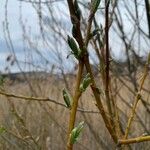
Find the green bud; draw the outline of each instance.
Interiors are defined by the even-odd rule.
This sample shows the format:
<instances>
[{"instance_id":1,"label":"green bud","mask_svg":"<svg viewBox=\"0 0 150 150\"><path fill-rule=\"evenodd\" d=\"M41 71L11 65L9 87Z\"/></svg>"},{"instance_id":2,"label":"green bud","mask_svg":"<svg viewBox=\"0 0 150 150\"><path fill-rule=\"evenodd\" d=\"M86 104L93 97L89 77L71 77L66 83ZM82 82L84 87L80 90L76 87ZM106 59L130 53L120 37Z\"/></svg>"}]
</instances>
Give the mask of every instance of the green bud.
<instances>
[{"instance_id":1,"label":"green bud","mask_svg":"<svg viewBox=\"0 0 150 150\"><path fill-rule=\"evenodd\" d=\"M5 127L1 126L0 129L0 135L6 132L6 131Z\"/></svg>"},{"instance_id":2,"label":"green bud","mask_svg":"<svg viewBox=\"0 0 150 150\"><path fill-rule=\"evenodd\" d=\"M80 58L81 52L81 51L78 47L73 37L72 39L69 35L68 38L68 44L72 51L71 53L78 59Z\"/></svg>"},{"instance_id":3,"label":"green bud","mask_svg":"<svg viewBox=\"0 0 150 150\"><path fill-rule=\"evenodd\" d=\"M98 28L94 30L90 35L90 39L96 35L97 35L100 30Z\"/></svg>"},{"instance_id":4,"label":"green bud","mask_svg":"<svg viewBox=\"0 0 150 150\"><path fill-rule=\"evenodd\" d=\"M63 89L63 97L67 108L71 109L71 98L69 94L66 90L67 89Z\"/></svg>"},{"instance_id":5,"label":"green bud","mask_svg":"<svg viewBox=\"0 0 150 150\"><path fill-rule=\"evenodd\" d=\"M147 64L150 64L150 54L149 52L148 57Z\"/></svg>"},{"instance_id":6,"label":"green bud","mask_svg":"<svg viewBox=\"0 0 150 150\"><path fill-rule=\"evenodd\" d=\"M75 41L72 37L68 36L68 44L71 49L75 55L76 54L78 53L78 47Z\"/></svg>"},{"instance_id":7,"label":"green bud","mask_svg":"<svg viewBox=\"0 0 150 150\"><path fill-rule=\"evenodd\" d=\"M93 36L97 35L100 30L98 28L96 29L92 32L92 36Z\"/></svg>"},{"instance_id":8,"label":"green bud","mask_svg":"<svg viewBox=\"0 0 150 150\"><path fill-rule=\"evenodd\" d=\"M102 0L92 0L91 8L91 12L94 13L96 12L101 1Z\"/></svg>"},{"instance_id":9,"label":"green bud","mask_svg":"<svg viewBox=\"0 0 150 150\"><path fill-rule=\"evenodd\" d=\"M83 92L84 92L89 85L90 85L91 81L90 74L88 73L83 80L80 86L80 91Z\"/></svg>"},{"instance_id":10,"label":"green bud","mask_svg":"<svg viewBox=\"0 0 150 150\"><path fill-rule=\"evenodd\" d=\"M3 86L5 81L5 76L4 78L1 74L0 77L0 86Z\"/></svg>"},{"instance_id":11,"label":"green bud","mask_svg":"<svg viewBox=\"0 0 150 150\"><path fill-rule=\"evenodd\" d=\"M78 141L80 134L83 129L84 125L84 122L80 122L79 125L72 130L70 136L70 140L71 144L73 144Z\"/></svg>"}]
</instances>

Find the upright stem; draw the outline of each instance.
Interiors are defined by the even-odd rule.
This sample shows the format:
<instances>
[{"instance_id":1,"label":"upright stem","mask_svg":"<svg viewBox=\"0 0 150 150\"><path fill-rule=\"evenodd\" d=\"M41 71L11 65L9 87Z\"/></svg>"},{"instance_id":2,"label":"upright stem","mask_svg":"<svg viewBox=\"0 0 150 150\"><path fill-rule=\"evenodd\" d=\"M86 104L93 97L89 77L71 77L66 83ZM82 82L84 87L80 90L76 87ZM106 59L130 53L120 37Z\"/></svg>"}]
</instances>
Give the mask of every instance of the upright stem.
<instances>
[{"instance_id":1,"label":"upright stem","mask_svg":"<svg viewBox=\"0 0 150 150\"><path fill-rule=\"evenodd\" d=\"M102 102L99 91L98 92L97 88L94 78L91 68L89 61L89 60L88 56L85 56L84 60L86 69L88 73L89 72L90 73L91 81L91 88L95 98L97 106L104 121L105 125L111 136L114 142L117 143L117 137L110 122L110 120L107 116L104 108Z\"/></svg>"},{"instance_id":2,"label":"upright stem","mask_svg":"<svg viewBox=\"0 0 150 150\"><path fill-rule=\"evenodd\" d=\"M149 0L145 0L145 4L147 17L148 24L149 32L149 39L150 37L150 4Z\"/></svg>"},{"instance_id":3,"label":"upright stem","mask_svg":"<svg viewBox=\"0 0 150 150\"><path fill-rule=\"evenodd\" d=\"M74 94L72 108L70 114L69 126L68 137L67 148L68 150L72 150L73 149L73 145L70 140L70 134L74 127L76 116L77 109L78 105L78 101L81 95L81 93L79 89L82 77L82 75L84 64L81 62L79 62L78 75L77 73L76 83L75 92Z\"/></svg>"},{"instance_id":4,"label":"upright stem","mask_svg":"<svg viewBox=\"0 0 150 150\"><path fill-rule=\"evenodd\" d=\"M109 87L109 56L110 58L109 54L110 56L109 51L109 2L110 4L109 0L105 0L105 47L106 45L105 49L106 53L105 54L105 66L106 64L105 73L105 91L106 99L108 110L110 115L112 115L111 102L110 102Z\"/></svg>"},{"instance_id":5,"label":"upright stem","mask_svg":"<svg viewBox=\"0 0 150 150\"><path fill-rule=\"evenodd\" d=\"M76 38L75 36L77 42L78 42L80 49L83 50L83 55L80 61L79 62L79 68L77 77L76 82L75 94L74 94L72 107L70 115L69 128L68 135L67 150L72 150L73 148L73 146L71 142L70 141L70 134L72 130L74 127L76 114L78 103L78 101L81 95L79 88L81 81L84 64L85 64L87 72L90 73L90 78L91 76L92 83L91 87L96 100L98 109L99 109L104 121L107 128L115 143L117 143L117 137L110 122L110 120L107 116L104 109L103 105L101 101L100 94L97 89L93 74L91 68L88 55L87 49L90 38L90 35L92 23L95 14L96 13L91 10L90 13L87 28L85 40L84 42L83 40L80 28L80 21L78 20L76 20L75 12L73 2L73 0L67 0L69 8L70 13L70 17L73 25L75 24L77 33ZM109 49L110 48L106 48L108 49L107 55L108 59L107 62L109 63ZM106 28L106 29L108 33L109 23L107 23ZM108 67L107 68L109 72L109 65L108 63ZM108 40L108 36L107 34L107 38ZM108 77L109 79L109 75L108 73ZM110 7L106 8L109 9L109 8ZM109 88L109 83L108 86ZM108 46L109 47L109 44Z\"/></svg>"},{"instance_id":6,"label":"upright stem","mask_svg":"<svg viewBox=\"0 0 150 150\"><path fill-rule=\"evenodd\" d=\"M70 135L72 130L73 130L75 122L77 109L78 105L78 101L81 95L81 93L79 89L82 77L83 70L84 66L84 62L80 60L79 61L78 67L78 72L76 80L75 92L73 98L73 102L70 114L69 125L68 133L67 146L67 150L71 150L73 149L73 145L70 140ZM72 23L76 28L76 34L75 38L78 43L79 46L82 51L84 48L84 44L81 31L80 28L80 21L76 15L74 5L73 0L67 0L68 5L70 14L70 18Z\"/></svg>"}]
</instances>

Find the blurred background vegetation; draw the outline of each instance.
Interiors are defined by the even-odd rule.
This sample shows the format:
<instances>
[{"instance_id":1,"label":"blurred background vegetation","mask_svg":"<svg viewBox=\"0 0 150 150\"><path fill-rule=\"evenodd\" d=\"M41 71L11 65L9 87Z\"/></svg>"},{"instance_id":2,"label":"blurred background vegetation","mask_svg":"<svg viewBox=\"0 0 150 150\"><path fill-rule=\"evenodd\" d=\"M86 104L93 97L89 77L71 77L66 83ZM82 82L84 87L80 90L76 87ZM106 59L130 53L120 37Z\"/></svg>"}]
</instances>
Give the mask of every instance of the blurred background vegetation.
<instances>
[{"instance_id":1,"label":"blurred background vegetation","mask_svg":"<svg viewBox=\"0 0 150 150\"><path fill-rule=\"evenodd\" d=\"M70 54L70 50L67 44L67 35L72 35L72 29L67 2L64 0L48 0L44 1L40 0L4 0L0 2L0 13L1 17L0 22L0 56L1 70L0 79L0 149L5 150L27 150L31 149L54 150L65 149L66 145L68 124L69 110L65 107L61 91L64 87L72 94L74 90L74 86L77 69L77 60ZM148 1L136 0L112 0L110 6L110 30L109 34L110 48L110 63L111 93L117 104L122 130L124 132L130 111L136 94L140 85L140 81L144 71L144 67L147 60L148 53L150 52L150 35L149 31L150 25ZM77 121L85 121L85 126L81 138L77 144L75 144L75 149L82 150L90 149L97 150L111 150L116 148L105 126L96 106L91 90L88 88L86 92L81 96L77 116ZM103 48L105 20L104 4L104 0L102 0L99 8L94 19L92 30L99 27L100 31L96 37L90 41L88 48L91 66L94 73L96 82L100 89L103 90L103 86L101 64L99 57L103 56ZM142 99L139 103L129 136L134 137L148 135L150 134L150 68L142 90ZM90 4L90 0L77 0L82 11L81 28L82 34L85 35ZM150 142L132 144L128 149L142 150L150 150ZM94 45L97 40L102 44L98 46L99 53ZM103 105L107 104L102 90Z\"/></svg>"}]
</instances>

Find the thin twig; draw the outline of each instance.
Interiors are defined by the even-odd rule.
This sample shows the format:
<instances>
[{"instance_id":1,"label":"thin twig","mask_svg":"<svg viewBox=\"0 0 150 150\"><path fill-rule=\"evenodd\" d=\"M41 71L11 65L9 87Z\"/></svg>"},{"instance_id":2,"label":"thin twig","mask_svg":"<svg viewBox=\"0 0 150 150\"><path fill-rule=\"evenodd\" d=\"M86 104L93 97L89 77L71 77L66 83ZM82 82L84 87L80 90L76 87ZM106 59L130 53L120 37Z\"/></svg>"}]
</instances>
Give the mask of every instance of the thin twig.
<instances>
[{"instance_id":1,"label":"thin twig","mask_svg":"<svg viewBox=\"0 0 150 150\"><path fill-rule=\"evenodd\" d=\"M47 102L45 101L50 102L63 107L66 108L66 105L62 103L58 102L55 100L48 98L32 97L20 95L18 95L6 92L0 91L0 95L4 95L4 96L18 99L32 101L42 101ZM87 110L80 108L79 108L76 110L82 113L97 114L100 112L92 110Z\"/></svg>"},{"instance_id":2,"label":"thin twig","mask_svg":"<svg viewBox=\"0 0 150 150\"><path fill-rule=\"evenodd\" d=\"M140 136L142 137L138 137L129 139L122 139L118 141L118 145L124 145L136 143L147 141L150 141L150 136Z\"/></svg>"},{"instance_id":3,"label":"thin twig","mask_svg":"<svg viewBox=\"0 0 150 150\"><path fill-rule=\"evenodd\" d=\"M142 88L144 84L144 82L147 76L150 62L150 53L148 56L147 64L146 62L143 78L142 76L140 87L135 98L133 108L132 108L130 117L129 117L125 133L124 139L127 139L131 125L132 122L135 115L136 108L138 103L141 98L141 94Z\"/></svg>"}]
</instances>

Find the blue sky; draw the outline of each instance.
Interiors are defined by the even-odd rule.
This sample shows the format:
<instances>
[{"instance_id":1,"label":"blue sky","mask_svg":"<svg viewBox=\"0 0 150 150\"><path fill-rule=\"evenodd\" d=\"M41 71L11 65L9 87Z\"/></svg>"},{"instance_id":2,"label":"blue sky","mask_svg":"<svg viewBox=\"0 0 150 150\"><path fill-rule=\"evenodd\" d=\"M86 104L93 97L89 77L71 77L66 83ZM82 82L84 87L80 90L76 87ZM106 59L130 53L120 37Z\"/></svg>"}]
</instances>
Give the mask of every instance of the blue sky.
<instances>
[{"instance_id":1,"label":"blue sky","mask_svg":"<svg viewBox=\"0 0 150 150\"><path fill-rule=\"evenodd\" d=\"M53 53L53 47L49 48L51 50L48 50L48 47L44 46L42 42L42 39L40 31L39 22L38 16L36 11L30 3L22 2L22 3L17 0L8 0L7 15L9 31L10 35L14 48L15 54L18 60L24 61L28 59L27 56L28 54L25 55L24 47L26 51L30 51L30 47L28 42L24 42L23 39L24 33L22 27L21 21L22 21L25 26L26 34L27 37L25 38L30 38L33 43L37 46L38 44L39 51L42 52L43 56L47 59L53 64L55 63L57 65L58 60L57 56ZM5 31L6 27L2 24L5 22L6 24L5 5L6 0L2 0L4 1L0 1L0 15L1 13L0 22L0 65L0 70L1 72L5 72L5 67L10 66L8 62L5 61L8 55L13 53L12 51L7 44L5 38L5 32L7 36L7 34ZM33 61L38 67L38 62L41 67L46 66L46 62L41 59L38 54L33 52L32 55L34 55L34 61ZM67 23L66 25L66 21L64 17L64 19L62 19L63 16L58 13L57 16L58 20L63 23L63 25L68 31L69 24ZM56 45L59 50L61 48L52 37L53 37L52 33L48 31L45 35L47 34L49 37L52 42L53 40L55 47ZM16 63L15 65L10 67L12 73L13 72L17 72L20 70L17 66ZM58 3L57 4L57 9L59 9L59 11L64 11L64 4ZM29 70L29 66L28 68L27 65L20 64L22 69L22 70L27 71ZM62 51L61 54L66 60L67 53ZM21 15L22 20L20 21L20 11L22 16ZM33 69L30 65L30 69L32 70ZM63 64L67 63L65 60ZM63 49L66 49L65 45Z\"/></svg>"},{"instance_id":2,"label":"blue sky","mask_svg":"<svg viewBox=\"0 0 150 150\"><path fill-rule=\"evenodd\" d=\"M47 50L47 48L43 46L40 33L39 22L37 14L35 10L32 6L31 4L23 2L21 6L19 0L8 0L8 13L7 11L8 20L9 24L8 25L12 42L13 43L16 56L19 60L26 60L28 56L25 56L25 53L24 48L29 49L29 45L24 45L23 38L23 33L21 23L19 20L20 18L20 9L22 13L22 20L25 25L26 29L26 31L33 41L38 40L37 44L39 48L39 49L47 59L51 60L53 64L54 63L57 62L57 58L54 54L52 50ZM8 55L12 53L12 50L10 50L6 43L5 38L5 29L3 25L5 21L5 0L1 0L0 3L0 15L1 13L0 22L0 71L4 72L5 67L10 65L9 64L9 63L5 61ZM56 7L60 11L57 11L57 17L63 25L66 30L66 35L70 34L71 28L67 10L64 6L64 3L63 3L58 2ZM116 34L112 31L110 34L112 41L111 39L110 43L113 49L113 54L114 54L116 58L122 57L125 54L119 49L122 49L122 42L118 39ZM131 25L129 23L129 19L125 10L121 9L122 13L124 17L124 21L126 25L124 26L128 34L129 33L130 35L130 31L133 30ZM70 60L66 60L67 52L67 47L62 41L63 49L64 50L60 52L63 57L63 63L68 65L69 61ZM40 59L39 58L37 54L34 54L34 60L35 64L41 63L38 65L45 65L45 62ZM145 14L144 17L140 19L142 20L141 24L146 27L144 29L146 33L147 31L147 27L145 18ZM11 66L11 72L16 72L20 70L18 68L15 64L12 68ZM149 49L147 48L149 47L145 44L144 40L142 44L143 50ZM29 69L26 65L21 64L22 69L26 71ZM52 39L54 42L56 47L57 44L58 46L58 50L62 48L62 46L58 44ZM47 34L50 38L54 37L52 33L48 32ZM143 13L143 9L141 6L140 12L141 14ZM64 16L62 15L63 13L61 12L65 12ZM134 41L137 42L137 40Z\"/></svg>"},{"instance_id":3,"label":"blue sky","mask_svg":"<svg viewBox=\"0 0 150 150\"><path fill-rule=\"evenodd\" d=\"M22 32L20 24L18 20L19 20L20 2L16 0L9 0L8 3L7 12L8 20L9 24L8 25L11 39L14 46L14 48L17 58L18 56L21 60L23 58L23 54L22 37ZM0 60L0 70L3 71L7 65L9 65L5 60L9 54L13 53L12 52L7 45L5 39L5 34L4 32L5 28L3 24L5 21L5 0L1 0L3 1L0 1L0 15L1 13L0 22ZM32 32L36 32L37 28L36 26L37 22L37 17L33 8L31 5L24 3L24 5L22 5L23 19L26 20L26 25L29 26L33 27L34 25L34 28L32 28ZM15 72L16 71L18 70L16 66L12 67L11 70Z\"/></svg>"}]
</instances>

